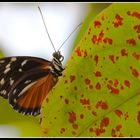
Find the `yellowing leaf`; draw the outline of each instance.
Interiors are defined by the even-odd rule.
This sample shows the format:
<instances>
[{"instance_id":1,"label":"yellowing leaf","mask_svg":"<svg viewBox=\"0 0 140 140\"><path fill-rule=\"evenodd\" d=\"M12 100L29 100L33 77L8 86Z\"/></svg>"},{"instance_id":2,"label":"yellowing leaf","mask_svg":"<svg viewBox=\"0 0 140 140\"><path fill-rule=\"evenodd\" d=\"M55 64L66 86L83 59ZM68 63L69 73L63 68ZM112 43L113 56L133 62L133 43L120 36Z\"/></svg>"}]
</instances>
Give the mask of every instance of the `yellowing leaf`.
<instances>
[{"instance_id":1,"label":"yellowing leaf","mask_svg":"<svg viewBox=\"0 0 140 140\"><path fill-rule=\"evenodd\" d=\"M140 4L132 4L113 4L100 13L90 24L85 34L73 52L66 67L62 77L60 77L59 81L53 91L49 93L49 97L45 100L42 108L43 112L42 131L42 136L83 136L106 136L110 137L123 136L140 136L139 129L140 131L140 58Z\"/></svg>"}]
</instances>

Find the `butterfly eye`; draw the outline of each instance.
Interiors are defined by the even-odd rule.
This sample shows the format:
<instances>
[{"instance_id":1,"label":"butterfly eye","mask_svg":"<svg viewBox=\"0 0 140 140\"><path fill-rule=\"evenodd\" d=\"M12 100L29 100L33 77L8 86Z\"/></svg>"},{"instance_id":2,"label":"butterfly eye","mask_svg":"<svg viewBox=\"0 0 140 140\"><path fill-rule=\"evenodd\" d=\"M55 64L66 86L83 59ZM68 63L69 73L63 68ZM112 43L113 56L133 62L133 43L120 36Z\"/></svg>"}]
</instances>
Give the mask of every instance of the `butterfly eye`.
<instances>
[{"instance_id":1,"label":"butterfly eye","mask_svg":"<svg viewBox=\"0 0 140 140\"><path fill-rule=\"evenodd\" d=\"M60 51L56 52L54 52L53 55L53 57L60 61L61 63L64 59L64 58L60 53Z\"/></svg>"}]
</instances>

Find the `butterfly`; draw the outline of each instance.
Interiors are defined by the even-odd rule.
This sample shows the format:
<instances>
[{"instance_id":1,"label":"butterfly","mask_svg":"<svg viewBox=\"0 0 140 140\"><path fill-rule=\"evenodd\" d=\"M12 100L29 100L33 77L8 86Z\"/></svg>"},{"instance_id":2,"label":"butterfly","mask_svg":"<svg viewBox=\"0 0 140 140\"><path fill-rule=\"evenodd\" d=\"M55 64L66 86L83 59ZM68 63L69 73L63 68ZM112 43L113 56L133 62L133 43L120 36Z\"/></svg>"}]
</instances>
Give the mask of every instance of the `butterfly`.
<instances>
[{"instance_id":1,"label":"butterfly","mask_svg":"<svg viewBox=\"0 0 140 140\"><path fill-rule=\"evenodd\" d=\"M0 60L0 96L1 96L9 101L9 103L16 111L25 115L29 115L36 116L40 114L41 114L41 107L44 100L48 94L51 89L56 85L59 76L62 76L62 73L64 69L62 65L62 62L64 59L59 50L71 35L81 24L79 24L63 43L58 50L59 51L56 51L48 32L40 7L38 7L41 14L46 31L50 40L55 51L53 54L53 58L51 62L42 58L27 56L21 56L5 57L1 59Z\"/></svg>"},{"instance_id":2,"label":"butterfly","mask_svg":"<svg viewBox=\"0 0 140 140\"><path fill-rule=\"evenodd\" d=\"M49 61L41 58L35 57L23 56L11 57L7 57L0 59L0 94L3 98L8 99L9 102L13 108L14 109L20 113L27 115L31 115L35 116L39 114L40 114L40 110L42 103L44 99L52 88L54 87L58 80L58 77L62 75L62 72L64 69L61 62L62 62L64 58L60 53L59 51L53 53L53 57L52 61Z\"/></svg>"}]
</instances>

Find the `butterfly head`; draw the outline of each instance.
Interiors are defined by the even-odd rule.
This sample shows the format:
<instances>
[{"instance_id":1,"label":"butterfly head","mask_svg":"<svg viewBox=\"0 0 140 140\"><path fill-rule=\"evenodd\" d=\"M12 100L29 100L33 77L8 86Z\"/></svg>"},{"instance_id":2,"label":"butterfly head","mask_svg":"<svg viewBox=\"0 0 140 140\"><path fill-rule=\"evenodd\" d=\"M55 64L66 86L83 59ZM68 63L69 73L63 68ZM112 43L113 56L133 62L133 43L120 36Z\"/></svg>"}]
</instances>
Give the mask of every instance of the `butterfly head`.
<instances>
[{"instance_id":1,"label":"butterfly head","mask_svg":"<svg viewBox=\"0 0 140 140\"><path fill-rule=\"evenodd\" d=\"M61 54L60 51L55 52L53 53L53 57L59 61L60 62L61 62L65 59L64 58Z\"/></svg>"}]
</instances>

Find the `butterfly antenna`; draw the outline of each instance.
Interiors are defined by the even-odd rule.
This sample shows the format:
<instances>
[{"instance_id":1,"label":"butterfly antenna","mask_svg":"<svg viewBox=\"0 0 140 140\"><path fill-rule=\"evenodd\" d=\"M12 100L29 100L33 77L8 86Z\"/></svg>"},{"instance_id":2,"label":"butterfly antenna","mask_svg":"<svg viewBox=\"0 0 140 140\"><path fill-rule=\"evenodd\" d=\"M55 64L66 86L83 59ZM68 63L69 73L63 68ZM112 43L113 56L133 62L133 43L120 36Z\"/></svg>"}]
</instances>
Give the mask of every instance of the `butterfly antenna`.
<instances>
[{"instance_id":1,"label":"butterfly antenna","mask_svg":"<svg viewBox=\"0 0 140 140\"><path fill-rule=\"evenodd\" d=\"M46 25L44 19L42 12L40 7L38 5L38 8L40 12L44 25L48 36L51 43L56 53L56 50L50 36Z\"/></svg>"},{"instance_id":2,"label":"butterfly antenna","mask_svg":"<svg viewBox=\"0 0 140 140\"><path fill-rule=\"evenodd\" d=\"M59 48L58 50L58 52L61 48L70 37L79 27L80 26L84 23L80 23L80 24L76 26L76 27L70 34L62 44Z\"/></svg>"}]
</instances>

